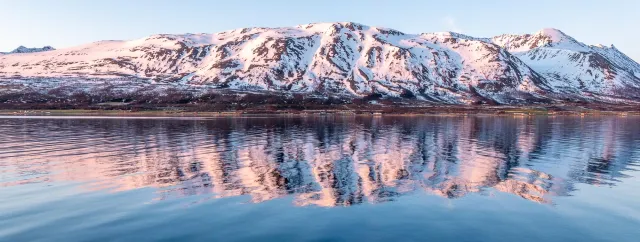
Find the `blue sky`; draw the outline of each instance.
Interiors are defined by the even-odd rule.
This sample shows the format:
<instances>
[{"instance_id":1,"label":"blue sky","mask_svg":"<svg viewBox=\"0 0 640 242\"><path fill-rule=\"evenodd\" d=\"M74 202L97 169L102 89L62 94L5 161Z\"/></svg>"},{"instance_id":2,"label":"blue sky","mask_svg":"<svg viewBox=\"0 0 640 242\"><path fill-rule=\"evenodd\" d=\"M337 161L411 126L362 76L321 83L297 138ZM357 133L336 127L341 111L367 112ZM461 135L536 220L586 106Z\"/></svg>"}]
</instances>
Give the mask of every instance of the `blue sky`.
<instances>
[{"instance_id":1,"label":"blue sky","mask_svg":"<svg viewBox=\"0 0 640 242\"><path fill-rule=\"evenodd\" d=\"M76 0L0 0L0 20L3 25L0 29L0 51L9 51L20 45L39 47L46 45L62 48L105 39L133 39L159 33L209 33L244 27L277 27L319 22L351 21L369 25L393 28L408 33L419 33L451 30L479 37L493 36L505 33L532 33L547 27L557 28L587 44L613 44L636 61L640 61L640 32L637 28L640 24L640 1L636 0L553 0L518 1L512 0L470 1L416 0L393 1L373 0L296 0L225 0Z\"/></svg>"}]
</instances>

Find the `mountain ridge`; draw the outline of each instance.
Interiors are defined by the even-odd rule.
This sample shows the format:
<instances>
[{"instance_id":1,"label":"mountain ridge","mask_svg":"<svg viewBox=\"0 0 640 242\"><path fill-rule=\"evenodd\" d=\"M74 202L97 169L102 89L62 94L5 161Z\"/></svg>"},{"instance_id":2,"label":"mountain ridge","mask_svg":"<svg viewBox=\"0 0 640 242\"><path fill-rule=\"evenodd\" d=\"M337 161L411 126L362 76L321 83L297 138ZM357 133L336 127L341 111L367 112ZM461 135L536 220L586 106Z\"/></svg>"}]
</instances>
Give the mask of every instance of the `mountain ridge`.
<instances>
[{"instance_id":1,"label":"mountain ridge","mask_svg":"<svg viewBox=\"0 0 640 242\"><path fill-rule=\"evenodd\" d=\"M42 52L47 51L51 51L56 49L50 46L45 46L41 48L29 48L21 45L15 49L9 52L0 52L0 54L12 54L29 53Z\"/></svg>"},{"instance_id":2,"label":"mountain ridge","mask_svg":"<svg viewBox=\"0 0 640 242\"><path fill-rule=\"evenodd\" d=\"M369 26L351 22L309 24L278 28L243 28L210 34L160 34L127 41L101 41L64 49L15 55L0 55L0 77L6 85L20 86L44 90L48 88L46 82L28 80L53 80L54 86L65 85L90 89L100 83L117 80L121 90L133 92L132 86L163 89L167 87L197 90L229 90L277 93L316 93L349 97L362 97L374 94L392 98L410 98L435 103L468 104L482 102L505 104L541 102L554 102L577 99L595 102L635 102L640 100L640 65L614 47L587 45L556 29L544 29L532 34L517 35L507 34L484 39L453 32L407 34L393 29Z\"/></svg>"}]
</instances>

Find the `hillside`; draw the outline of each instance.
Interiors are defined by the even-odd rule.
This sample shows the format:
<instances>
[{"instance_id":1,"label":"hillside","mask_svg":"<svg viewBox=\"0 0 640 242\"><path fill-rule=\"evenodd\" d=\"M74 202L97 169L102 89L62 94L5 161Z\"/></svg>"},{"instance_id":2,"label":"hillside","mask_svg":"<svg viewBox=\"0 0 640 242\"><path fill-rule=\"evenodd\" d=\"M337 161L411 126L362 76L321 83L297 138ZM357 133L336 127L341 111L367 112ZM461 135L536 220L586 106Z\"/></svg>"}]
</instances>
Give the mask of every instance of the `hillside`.
<instances>
[{"instance_id":1,"label":"hillside","mask_svg":"<svg viewBox=\"0 0 640 242\"><path fill-rule=\"evenodd\" d=\"M140 39L125 41L102 41L65 49L0 54L0 102L32 102L34 96L41 102L49 102L55 98L58 102L74 102L73 95L91 96L93 102L97 95L107 92L110 96L99 99L122 99L135 100L144 95L152 95L158 98L177 92L195 97L208 93L223 95L244 95L241 93L257 93L269 96L333 97L346 100L378 98L442 104L528 104L574 102L636 104L640 99L640 65L614 47L585 45L557 29L545 29L533 34L519 35L503 35L490 38L478 38L450 32L410 34L391 29L368 26L350 22L310 24L283 28L244 28L213 34L155 35Z\"/></svg>"}]
</instances>

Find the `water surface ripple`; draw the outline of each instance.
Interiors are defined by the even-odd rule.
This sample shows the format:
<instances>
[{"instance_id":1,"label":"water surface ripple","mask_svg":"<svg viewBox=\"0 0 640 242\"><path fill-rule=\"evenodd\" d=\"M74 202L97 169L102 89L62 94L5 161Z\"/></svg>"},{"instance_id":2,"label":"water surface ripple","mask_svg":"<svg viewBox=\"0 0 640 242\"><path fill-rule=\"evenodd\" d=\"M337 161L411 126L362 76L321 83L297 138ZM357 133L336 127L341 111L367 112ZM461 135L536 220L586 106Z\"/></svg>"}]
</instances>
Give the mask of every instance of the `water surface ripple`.
<instances>
[{"instance_id":1,"label":"water surface ripple","mask_svg":"<svg viewBox=\"0 0 640 242\"><path fill-rule=\"evenodd\" d=\"M326 116L322 117L298 117L186 119L38 118L0 118L0 241L150 241L158 240L195 241L210 240L219 241L290 240L299 241L424 241L429 240L498 241L637 241L640 231L640 117L377 117Z\"/></svg>"}]
</instances>

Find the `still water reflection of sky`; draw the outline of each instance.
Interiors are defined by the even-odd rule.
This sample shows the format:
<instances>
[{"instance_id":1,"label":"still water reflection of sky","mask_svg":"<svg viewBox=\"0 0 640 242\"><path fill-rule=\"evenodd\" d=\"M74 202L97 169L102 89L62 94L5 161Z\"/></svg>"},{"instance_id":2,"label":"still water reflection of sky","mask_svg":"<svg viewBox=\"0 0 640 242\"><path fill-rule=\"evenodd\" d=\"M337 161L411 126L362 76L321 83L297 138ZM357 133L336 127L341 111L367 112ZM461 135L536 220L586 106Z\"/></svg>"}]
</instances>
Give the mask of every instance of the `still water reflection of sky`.
<instances>
[{"instance_id":1,"label":"still water reflection of sky","mask_svg":"<svg viewBox=\"0 0 640 242\"><path fill-rule=\"evenodd\" d=\"M112 240L124 231L129 231L126 239L229 240L276 239L301 240L422 240L430 238L482 241L536 240L632 241L640 224L640 171L640 118L630 117L326 117L287 118L145 119L22 119L10 118L0 119L0 193L0 236L16 241L33 239L54 240Z\"/></svg>"}]
</instances>

